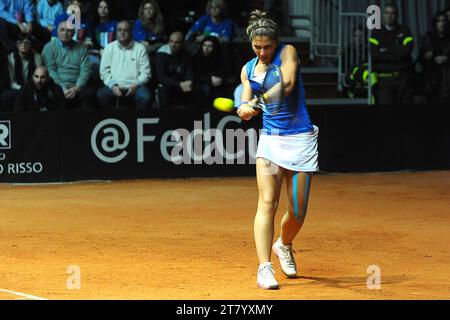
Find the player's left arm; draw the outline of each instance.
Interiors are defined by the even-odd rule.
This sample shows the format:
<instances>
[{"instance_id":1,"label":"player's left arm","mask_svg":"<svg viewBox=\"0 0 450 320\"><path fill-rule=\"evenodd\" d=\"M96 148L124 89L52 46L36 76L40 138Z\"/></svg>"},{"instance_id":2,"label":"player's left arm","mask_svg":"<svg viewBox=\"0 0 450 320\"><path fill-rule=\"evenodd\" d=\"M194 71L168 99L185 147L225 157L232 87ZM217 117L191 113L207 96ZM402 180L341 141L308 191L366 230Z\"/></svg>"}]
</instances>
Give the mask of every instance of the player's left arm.
<instances>
[{"instance_id":1,"label":"player's left arm","mask_svg":"<svg viewBox=\"0 0 450 320\"><path fill-rule=\"evenodd\" d=\"M299 59L297 54L297 50L291 45L287 45L281 53L281 60L282 62L281 67L281 71L283 80L284 94L285 96L289 96L293 91L296 85L297 74L297 70L299 66Z\"/></svg>"}]
</instances>

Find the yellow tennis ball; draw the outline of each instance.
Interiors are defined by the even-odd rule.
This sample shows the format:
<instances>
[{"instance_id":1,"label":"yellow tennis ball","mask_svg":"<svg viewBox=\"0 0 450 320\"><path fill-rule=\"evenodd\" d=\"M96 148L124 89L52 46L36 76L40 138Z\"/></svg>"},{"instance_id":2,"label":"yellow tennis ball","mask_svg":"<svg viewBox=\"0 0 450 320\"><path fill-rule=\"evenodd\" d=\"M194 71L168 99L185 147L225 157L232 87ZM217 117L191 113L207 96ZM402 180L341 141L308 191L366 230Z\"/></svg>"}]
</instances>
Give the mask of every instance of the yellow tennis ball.
<instances>
[{"instance_id":1,"label":"yellow tennis ball","mask_svg":"<svg viewBox=\"0 0 450 320\"><path fill-rule=\"evenodd\" d=\"M234 101L230 99L224 98L216 98L213 103L213 106L218 110L225 112L231 112L234 108Z\"/></svg>"}]
</instances>

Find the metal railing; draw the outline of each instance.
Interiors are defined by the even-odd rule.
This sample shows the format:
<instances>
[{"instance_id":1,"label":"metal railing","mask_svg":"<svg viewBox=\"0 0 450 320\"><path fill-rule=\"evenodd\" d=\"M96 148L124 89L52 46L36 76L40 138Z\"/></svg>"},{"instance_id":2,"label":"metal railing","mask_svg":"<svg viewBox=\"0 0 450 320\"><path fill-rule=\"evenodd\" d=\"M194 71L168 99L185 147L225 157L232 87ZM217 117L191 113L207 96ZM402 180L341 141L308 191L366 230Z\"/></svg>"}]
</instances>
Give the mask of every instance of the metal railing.
<instances>
[{"instance_id":1,"label":"metal railing","mask_svg":"<svg viewBox=\"0 0 450 320\"><path fill-rule=\"evenodd\" d=\"M367 90L367 103L372 105L372 63L369 48L370 31L366 26L367 16L365 12L350 12L344 11L344 0L313 0L310 7L311 26L310 49L311 59L320 58L325 58L332 63L337 66L338 78L338 91L342 92L344 87L348 87L346 80L346 74L355 67L367 63L367 78L368 83L365 87Z\"/></svg>"},{"instance_id":2,"label":"metal railing","mask_svg":"<svg viewBox=\"0 0 450 320\"><path fill-rule=\"evenodd\" d=\"M310 13L311 19L311 38L310 40L312 57L338 58L339 40L339 35L338 28L339 24L340 0L313 0L310 7L311 11Z\"/></svg>"},{"instance_id":3,"label":"metal railing","mask_svg":"<svg viewBox=\"0 0 450 320\"><path fill-rule=\"evenodd\" d=\"M367 83L364 87L367 91L367 103L372 105L372 61L369 49L370 29L366 28L367 15L364 13L341 12L340 13L339 38L339 42L340 44L338 60L339 83L338 90L342 91L343 87L350 87L346 80L347 74L352 71L353 68L367 64L367 76L364 78L367 79Z\"/></svg>"}]
</instances>

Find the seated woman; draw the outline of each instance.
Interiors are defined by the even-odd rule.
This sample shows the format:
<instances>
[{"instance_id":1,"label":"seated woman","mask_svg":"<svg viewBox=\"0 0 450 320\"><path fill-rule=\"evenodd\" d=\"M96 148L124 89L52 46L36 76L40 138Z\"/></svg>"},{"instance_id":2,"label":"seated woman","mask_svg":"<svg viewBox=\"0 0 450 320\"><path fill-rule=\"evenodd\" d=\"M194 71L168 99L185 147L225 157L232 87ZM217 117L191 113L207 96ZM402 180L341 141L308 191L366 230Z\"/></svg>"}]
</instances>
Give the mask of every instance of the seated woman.
<instances>
[{"instance_id":1,"label":"seated woman","mask_svg":"<svg viewBox=\"0 0 450 320\"><path fill-rule=\"evenodd\" d=\"M209 0L206 9L206 14L200 17L190 29L186 36L186 40L192 42L201 43L206 36L214 36L218 38L220 43L227 43L232 40L234 27L233 21L227 18L227 6L225 0Z\"/></svg>"},{"instance_id":2,"label":"seated woman","mask_svg":"<svg viewBox=\"0 0 450 320\"><path fill-rule=\"evenodd\" d=\"M221 51L220 45L217 37L207 36L201 43L200 49L194 57L194 83L197 97L197 101L203 103L202 108L208 108L212 105L213 99L220 96L224 96L223 89L225 74L225 66Z\"/></svg>"},{"instance_id":3,"label":"seated woman","mask_svg":"<svg viewBox=\"0 0 450 320\"><path fill-rule=\"evenodd\" d=\"M97 2L96 10L97 8L97 13L94 19L94 24L91 30L92 39L93 43L93 47L90 51L91 54L95 54L100 56L105 47L116 39L117 20L114 20L115 16L113 12L113 5L111 0L101 0Z\"/></svg>"},{"instance_id":4,"label":"seated woman","mask_svg":"<svg viewBox=\"0 0 450 320\"><path fill-rule=\"evenodd\" d=\"M158 50L165 41L164 27L164 20L158 3L154 0L143 0L139 8L138 17L134 24L132 33L133 35L133 40L137 41L144 45L149 53L152 54Z\"/></svg>"},{"instance_id":5,"label":"seated woman","mask_svg":"<svg viewBox=\"0 0 450 320\"><path fill-rule=\"evenodd\" d=\"M89 34L92 38L93 45L89 51L89 57L92 67L92 79L96 84L100 85L99 80L99 75L100 61L103 51L108 44L116 40L116 31L118 22L114 18L113 5L111 0L99 0L96 4L96 13L94 20L93 27L89 30Z\"/></svg>"}]
</instances>

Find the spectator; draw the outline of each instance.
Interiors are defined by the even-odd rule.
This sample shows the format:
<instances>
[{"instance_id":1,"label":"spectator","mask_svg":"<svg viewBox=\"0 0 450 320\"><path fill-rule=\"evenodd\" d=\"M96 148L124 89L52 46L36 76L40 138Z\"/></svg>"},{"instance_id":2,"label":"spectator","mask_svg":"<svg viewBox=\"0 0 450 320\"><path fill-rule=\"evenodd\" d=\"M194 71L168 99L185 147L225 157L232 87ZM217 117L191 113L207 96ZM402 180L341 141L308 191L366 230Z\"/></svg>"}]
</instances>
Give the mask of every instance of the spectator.
<instances>
[{"instance_id":1,"label":"spectator","mask_svg":"<svg viewBox=\"0 0 450 320\"><path fill-rule=\"evenodd\" d=\"M15 42L17 39L18 35L22 33L31 35L33 31L34 11L33 0L0 0L0 38L10 51L15 47Z\"/></svg>"},{"instance_id":2,"label":"spectator","mask_svg":"<svg viewBox=\"0 0 450 320\"><path fill-rule=\"evenodd\" d=\"M30 35L22 34L18 38L16 47L8 56L8 74L9 84L7 88L3 91L2 96L3 110L8 111L12 111L13 109L14 102L21 87L29 82L31 82L32 76L37 66L41 65L41 58L40 54L34 51L32 45L32 39Z\"/></svg>"},{"instance_id":3,"label":"spectator","mask_svg":"<svg viewBox=\"0 0 450 320\"><path fill-rule=\"evenodd\" d=\"M39 0L37 6L36 14L37 18L37 23L38 37L41 42L45 44L51 40L51 36L54 28L55 22L57 17L64 13L64 9L62 4L56 0Z\"/></svg>"},{"instance_id":4,"label":"spectator","mask_svg":"<svg viewBox=\"0 0 450 320\"><path fill-rule=\"evenodd\" d=\"M97 54L100 57L102 52L108 44L113 42L116 37L117 23L119 23L115 19L115 14L113 10L112 0L101 0L97 2L97 14L94 21L94 25L92 29L93 49L89 52Z\"/></svg>"},{"instance_id":5,"label":"spectator","mask_svg":"<svg viewBox=\"0 0 450 320\"><path fill-rule=\"evenodd\" d=\"M233 32L233 22L227 18L227 6L225 0L210 0L207 5L206 14L200 17L190 29L186 36L187 41L194 41L200 44L206 36L214 36L218 38L221 43L227 43L232 40Z\"/></svg>"},{"instance_id":6,"label":"spectator","mask_svg":"<svg viewBox=\"0 0 450 320\"><path fill-rule=\"evenodd\" d=\"M370 51L373 61L373 71L377 73L378 81L375 94L377 103L382 105L405 104L413 104L413 71L411 54L414 47L414 40L408 27L400 25L397 23L398 11L397 6L390 4L384 8L384 24L380 30L374 30L370 39Z\"/></svg>"},{"instance_id":7,"label":"spectator","mask_svg":"<svg viewBox=\"0 0 450 320\"><path fill-rule=\"evenodd\" d=\"M93 47L89 51L89 58L92 65L92 80L97 83L99 82L99 69L100 61L103 51L107 45L115 40L116 36L117 22L114 18L113 6L111 0L101 0L97 2L97 14L94 20L94 26L90 32L93 42Z\"/></svg>"},{"instance_id":8,"label":"spectator","mask_svg":"<svg viewBox=\"0 0 450 320\"><path fill-rule=\"evenodd\" d=\"M221 54L220 45L217 37L207 36L202 42L199 50L194 57L194 69L196 93L197 97L196 101L203 104L202 108L207 108L211 106L214 98L220 96L224 96L223 89L225 74L225 66L223 62L223 58Z\"/></svg>"},{"instance_id":9,"label":"spectator","mask_svg":"<svg viewBox=\"0 0 450 320\"><path fill-rule=\"evenodd\" d=\"M103 108L108 108L113 105L115 99L119 98L134 99L137 109L144 109L148 106L151 97L149 89L144 85L148 82L151 75L148 55L144 46L132 39L131 28L131 24L126 20L122 20L117 27L117 40L108 45L105 49L101 60L100 71L101 78L105 85L97 94L100 106Z\"/></svg>"},{"instance_id":10,"label":"spectator","mask_svg":"<svg viewBox=\"0 0 450 320\"><path fill-rule=\"evenodd\" d=\"M67 26L68 28L75 29L73 40L77 41L88 49L92 49L93 45L92 34L88 31L90 31L90 26L89 22L90 15L88 10L84 4L83 0L69 0L68 5L65 12L58 16L55 21L55 27L52 34L53 39L58 37L57 30L57 25L58 27L62 21L68 21L71 16L77 18L72 20Z\"/></svg>"},{"instance_id":11,"label":"spectator","mask_svg":"<svg viewBox=\"0 0 450 320\"><path fill-rule=\"evenodd\" d=\"M159 49L164 41L164 20L158 3L154 0L143 0L139 8L138 19L134 24L133 31L133 39L144 45L150 54L155 53Z\"/></svg>"},{"instance_id":12,"label":"spectator","mask_svg":"<svg viewBox=\"0 0 450 320\"><path fill-rule=\"evenodd\" d=\"M342 56L342 67L341 72L345 74L344 90L344 94L349 96L351 98L363 98L367 97L367 87L369 83L368 70L368 59L369 51L367 41L367 35L365 34L365 30L361 25L353 29L352 37L351 41L345 49L338 51ZM371 86L375 85L372 81ZM374 80L373 76L371 80Z\"/></svg>"},{"instance_id":13,"label":"spectator","mask_svg":"<svg viewBox=\"0 0 450 320\"><path fill-rule=\"evenodd\" d=\"M79 6L81 10L81 14L85 16L85 19L90 20L92 20L92 8L91 8L95 1L90 0L88 1L84 0L80 0L79 2L83 2L81 6ZM73 0L59 0L57 1L62 1L65 8L68 8L70 5L72 1Z\"/></svg>"},{"instance_id":14,"label":"spectator","mask_svg":"<svg viewBox=\"0 0 450 320\"><path fill-rule=\"evenodd\" d=\"M341 71L348 71L348 69L368 62L368 51L367 36L362 26L358 26L353 29L352 37L351 41L344 50L340 51L342 55L343 67L347 66L346 70Z\"/></svg>"},{"instance_id":15,"label":"spectator","mask_svg":"<svg viewBox=\"0 0 450 320\"><path fill-rule=\"evenodd\" d=\"M182 101L185 106L191 106L193 89L193 82L194 78L191 54L184 48L183 33L176 31L171 34L169 38L169 43L161 47L156 54L156 71L159 84L157 90L157 95L160 109L167 109L169 105L177 100Z\"/></svg>"},{"instance_id":16,"label":"spectator","mask_svg":"<svg viewBox=\"0 0 450 320\"><path fill-rule=\"evenodd\" d=\"M69 28L67 21L62 21L58 26L57 30L58 36L57 40L49 42L44 48L42 53L44 65L48 68L49 74L56 84L62 88L65 96L68 107L73 109L75 108L92 109L95 105L95 90L87 85L89 79L91 74L91 65L89 61L87 49L73 40L74 30Z\"/></svg>"},{"instance_id":17,"label":"spectator","mask_svg":"<svg viewBox=\"0 0 450 320\"><path fill-rule=\"evenodd\" d=\"M423 68L420 79L420 88L429 102L441 104L450 104L450 41L449 22L447 18L446 13L442 11L437 13L432 20L432 30L426 33L423 39L419 54L419 62Z\"/></svg>"},{"instance_id":18,"label":"spectator","mask_svg":"<svg viewBox=\"0 0 450 320\"><path fill-rule=\"evenodd\" d=\"M60 86L56 85L49 76L47 67L40 66L36 68L33 74L32 81L23 86L20 91L15 102L14 111L35 111L44 112L59 109L65 109L65 101L64 94Z\"/></svg>"}]
</instances>

